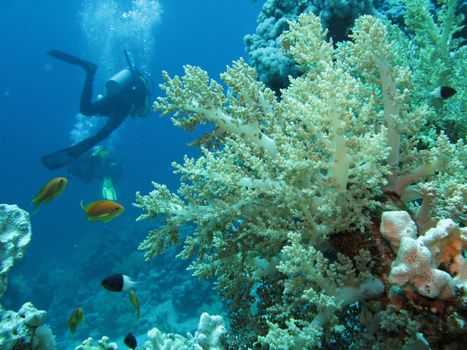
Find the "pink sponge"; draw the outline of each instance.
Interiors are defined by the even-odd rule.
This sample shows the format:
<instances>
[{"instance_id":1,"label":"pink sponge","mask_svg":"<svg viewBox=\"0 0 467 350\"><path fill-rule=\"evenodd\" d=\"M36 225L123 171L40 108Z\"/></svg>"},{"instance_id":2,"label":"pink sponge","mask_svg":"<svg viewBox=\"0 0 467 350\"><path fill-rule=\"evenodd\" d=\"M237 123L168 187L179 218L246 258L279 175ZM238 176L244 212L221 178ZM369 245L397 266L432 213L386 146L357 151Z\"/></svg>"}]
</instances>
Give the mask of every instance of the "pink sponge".
<instances>
[{"instance_id":1,"label":"pink sponge","mask_svg":"<svg viewBox=\"0 0 467 350\"><path fill-rule=\"evenodd\" d=\"M412 289L424 296L431 298L450 299L455 297L455 292L457 288L467 289L467 265L462 253L467 247L467 232L465 228L460 228L450 219L440 220L435 228L430 229L422 236L416 238L416 226L407 213L400 211L386 212L382 215L381 234L390 242L393 250L397 252L397 257L392 266L389 278L391 284L402 287L406 290Z\"/></svg>"},{"instance_id":2,"label":"pink sponge","mask_svg":"<svg viewBox=\"0 0 467 350\"><path fill-rule=\"evenodd\" d=\"M420 241L409 237L403 237L401 240L397 258L393 263L389 279L392 284L400 286L411 286L419 293L424 296L431 298L436 298L440 296L452 278L447 272L439 270L433 265L432 255L429 249Z\"/></svg>"}]
</instances>

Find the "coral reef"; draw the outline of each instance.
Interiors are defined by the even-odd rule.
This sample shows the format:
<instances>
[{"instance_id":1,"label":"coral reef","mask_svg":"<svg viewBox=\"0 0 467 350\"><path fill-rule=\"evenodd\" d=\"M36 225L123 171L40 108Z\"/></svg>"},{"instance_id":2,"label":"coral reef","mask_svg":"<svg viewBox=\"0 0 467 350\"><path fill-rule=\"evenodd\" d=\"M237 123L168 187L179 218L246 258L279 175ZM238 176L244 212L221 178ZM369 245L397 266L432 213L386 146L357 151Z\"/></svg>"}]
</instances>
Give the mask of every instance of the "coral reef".
<instances>
[{"instance_id":1,"label":"coral reef","mask_svg":"<svg viewBox=\"0 0 467 350\"><path fill-rule=\"evenodd\" d=\"M462 82L457 79L465 69L465 62L467 58L467 51L465 44L467 4L466 0L453 0L433 1L439 8L436 16L432 15L434 9L426 5L427 1L398 0L405 5L404 21L405 25L404 29L412 39L412 44L407 50L407 56L412 58L411 63L414 74L413 77L415 85L420 88L415 91L419 100L426 100L426 95L441 86L449 86L457 88L457 92L454 98L445 100L438 98L431 98L430 104L435 108L435 113L428 115L430 125L438 130L443 130L450 139L455 142L459 139L463 139L467 133L467 126L465 122L467 92L462 87ZM465 15L458 15L459 11Z\"/></svg>"},{"instance_id":2,"label":"coral reef","mask_svg":"<svg viewBox=\"0 0 467 350\"><path fill-rule=\"evenodd\" d=\"M193 336L189 333L186 338L178 334L168 334L162 333L159 329L154 328L147 332L148 339L145 343L143 349L148 350L221 350L226 349L225 344L225 339L226 331L223 318L220 316L211 316L205 312L201 314L197 330Z\"/></svg>"},{"instance_id":3,"label":"coral reef","mask_svg":"<svg viewBox=\"0 0 467 350\"><path fill-rule=\"evenodd\" d=\"M0 305L0 348L3 350L25 349L38 350L51 350L55 349L55 339L49 327L45 323L47 313L42 310L38 310L30 303L26 303L20 308L18 312L4 310Z\"/></svg>"},{"instance_id":4,"label":"coral reef","mask_svg":"<svg viewBox=\"0 0 467 350\"><path fill-rule=\"evenodd\" d=\"M0 297L3 295L7 286L7 278L9 273L17 261L22 258L31 238L31 226L29 220L29 214L15 205L0 204L0 260L1 264L0 275Z\"/></svg>"},{"instance_id":5,"label":"coral reef","mask_svg":"<svg viewBox=\"0 0 467 350\"><path fill-rule=\"evenodd\" d=\"M104 336L99 340L97 345L94 345L94 341L91 337L87 339L80 345L75 348L75 350L114 350L118 348L116 344L117 343L113 343L109 342L109 338L105 336Z\"/></svg>"},{"instance_id":6,"label":"coral reef","mask_svg":"<svg viewBox=\"0 0 467 350\"><path fill-rule=\"evenodd\" d=\"M143 345L137 348L148 350L221 350L225 349L225 337L226 331L223 318L220 316L211 316L205 312L201 314L197 329L194 336L188 333L186 337L179 334L171 333L163 333L158 328L154 328L147 332L147 339ZM109 337L105 336L94 346L94 341L91 337L85 340L82 344L75 348L75 350L113 350L118 348L117 344L109 342Z\"/></svg>"},{"instance_id":7,"label":"coral reef","mask_svg":"<svg viewBox=\"0 0 467 350\"><path fill-rule=\"evenodd\" d=\"M431 121L436 108L423 99L413 77L424 72L415 72L412 65L423 53L414 49L416 41L386 21L369 16L357 18L349 41L335 45L329 41L318 17L310 13L299 17L280 38L283 47L299 66L303 76L293 78L278 100L271 89L258 81L256 71L240 59L221 75L228 92L199 67L185 66L185 75L172 77L164 71L163 95L154 104L155 109L173 115L173 123L189 131L199 124L214 124L213 131L197 141L202 153L196 160L185 156L183 164L172 164L183 182L175 194L166 185L154 183L154 190L145 196L137 192L135 205L143 210L140 220L162 218L162 224L153 229L140 246L148 259L181 242L181 228L192 227L194 232L185 238L180 258L193 259L190 268L198 278L215 278L215 288L228 303L232 330L228 337L229 346L237 348L268 345L270 349L350 348L352 344L362 343L367 347L386 348L424 343L437 347L445 336L460 344L459 327L451 327L447 320L465 318L465 306L460 301L408 296L393 290L388 279L395 254L382 237L379 228L381 213L398 208L408 212L422 236L442 219L450 218L462 225L466 214L466 165L467 149L462 140L450 140L442 128L437 133ZM406 236L398 240L397 223L393 223L391 245L404 251ZM350 249L336 243L336 236L360 237ZM452 9L453 3L447 0L436 15L438 19ZM463 46L450 47L450 52L462 58ZM451 80L462 79L461 71L451 70ZM402 315L405 319L396 325L388 321ZM403 338L392 336L398 331L404 334ZM429 323L437 314L440 321ZM414 36L424 35L421 29Z\"/></svg>"},{"instance_id":8,"label":"coral reef","mask_svg":"<svg viewBox=\"0 0 467 350\"><path fill-rule=\"evenodd\" d=\"M152 328L147 334L148 340L144 344L144 350L185 350L189 349L190 344L186 338L178 334L168 334L162 333L158 328Z\"/></svg>"},{"instance_id":9,"label":"coral reef","mask_svg":"<svg viewBox=\"0 0 467 350\"><path fill-rule=\"evenodd\" d=\"M0 305L0 349L5 350L27 349L36 350L55 350L55 338L49 326L45 324L47 314L46 311L36 309L31 302L27 302L21 307L18 312L6 310ZM9 273L16 263L22 258L31 238L31 225L29 219L29 214L15 205L0 204L0 261L1 265L0 278L0 298L4 293L7 286L7 278Z\"/></svg>"},{"instance_id":10,"label":"coral reef","mask_svg":"<svg viewBox=\"0 0 467 350\"><path fill-rule=\"evenodd\" d=\"M222 316L216 315L211 316L205 312L201 314L197 330L194 336L194 341L201 349L206 350L219 350L224 349L226 330Z\"/></svg>"},{"instance_id":11,"label":"coral reef","mask_svg":"<svg viewBox=\"0 0 467 350\"><path fill-rule=\"evenodd\" d=\"M358 1L354 0L315 0L309 1L267 0L257 20L258 24L255 34L246 35L244 39L251 63L256 69L259 79L279 94L281 89L289 85L288 76L297 77L300 73L300 68L291 57L281 50L280 35L288 29L288 21L296 20L300 14L312 12L320 18L323 26L328 29L328 35L336 42L347 39L355 19L364 14L368 14L388 19L402 28L405 32L418 40L416 49L424 52L423 57L414 70L421 72L417 75L424 80L418 83L425 83L425 88L431 90L442 85L455 86L459 82L454 82L450 73L455 65L459 69L459 62L466 58L455 55L446 55L457 45L459 40L466 40L465 18L460 14L467 14L467 2L458 0L441 1L437 0L391 0L387 1L375 0ZM458 112L462 111L462 103L463 99L459 97L455 103L450 102L446 104L441 101L432 101L443 115L431 121L440 127L449 128L449 136L456 140L466 134L465 123L461 123ZM446 10L439 16L431 16L435 9ZM421 31L435 33L437 35L418 35ZM464 88L459 93L465 94ZM430 67L433 63L436 67ZM420 93L426 94L426 90Z\"/></svg>"},{"instance_id":12,"label":"coral reef","mask_svg":"<svg viewBox=\"0 0 467 350\"><path fill-rule=\"evenodd\" d=\"M297 77L300 73L300 67L281 49L280 34L289 29L288 21L296 20L300 14L310 12L320 17L322 25L329 30L329 35L336 41L344 40L347 36L349 30L358 16L365 14L375 14L383 11L393 17L392 13L401 11L394 8L400 8L394 4L388 8L383 8L384 1L378 0L337 0L333 1L311 0L290 1L286 0L268 0L264 5L257 19L258 24L255 34L246 35L244 39L251 62L258 74L259 79L276 92L281 88L287 87L289 83L288 76Z\"/></svg>"}]
</instances>

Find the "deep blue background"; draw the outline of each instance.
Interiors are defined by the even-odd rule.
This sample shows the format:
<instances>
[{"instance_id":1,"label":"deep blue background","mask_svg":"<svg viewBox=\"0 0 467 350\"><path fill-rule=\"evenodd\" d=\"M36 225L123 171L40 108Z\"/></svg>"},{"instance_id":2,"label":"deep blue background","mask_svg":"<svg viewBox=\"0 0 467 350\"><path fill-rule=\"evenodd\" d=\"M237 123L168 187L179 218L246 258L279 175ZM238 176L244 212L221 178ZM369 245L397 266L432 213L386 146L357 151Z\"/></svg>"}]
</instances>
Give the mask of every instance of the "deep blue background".
<instances>
[{"instance_id":1,"label":"deep blue background","mask_svg":"<svg viewBox=\"0 0 467 350\"><path fill-rule=\"evenodd\" d=\"M81 69L53 60L44 53L55 48L85 56L86 43L79 21L78 13L82 8L82 1L44 0L16 0L0 2L0 31L2 39L0 61L0 203L17 204L28 211L32 209L31 201L40 187L54 176L68 176L66 170L48 171L40 162L40 156L70 145L69 133L74 125L83 78ZM70 176L67 188L60 198L43 207L32 217L33 239L23 263L27 268L40 267L40 261L51 256L66 261L66 257L85 235L91 234L96 224L117 230L124 223L133 223L140 212L131 206L136 191L147 193L151 188L151 181L166 183L174 190L179 180L172 174L171 161L180 161L185 153L196 154L196 150L186 144L195 137L173 126L169 118L162 118L154 112L147 119L128 118L123 125L115 150L115 156L126 161L123 179L117 186L120 201L127 209L122 216L107 224L87 222L79 205L81 198L87 202L98 199L100 192L100 182L88 184ZM163 69L172 74L182 74L182 64L200 65L215 79L231 61L245 55L243 35L255 32L256 19L263 2L253 3L247 0L160 0L163 11L161 20L152 33L155 39L154 56L149 70L158 85ZM158 88L155 95L161 94Z\"/></svg>"}]
</instances>

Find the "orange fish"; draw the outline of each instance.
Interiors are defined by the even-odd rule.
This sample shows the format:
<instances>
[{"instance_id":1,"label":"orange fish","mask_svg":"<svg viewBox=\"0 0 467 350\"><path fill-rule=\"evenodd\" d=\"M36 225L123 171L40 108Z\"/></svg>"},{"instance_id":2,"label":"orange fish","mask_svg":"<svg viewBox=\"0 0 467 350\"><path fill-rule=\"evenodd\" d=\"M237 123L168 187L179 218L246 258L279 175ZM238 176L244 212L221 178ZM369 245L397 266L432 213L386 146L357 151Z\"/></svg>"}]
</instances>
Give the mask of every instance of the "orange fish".
<instances>
[{"instance_id":1,"label":"orange fish","mask_svg":"<svg viewBox=\"0 0 467 350\"><path fill-rule=\"evenodd\" d=\"M102 200L96 201L91 203L86 206L83 205L83 199L80 204L85 213L88 220L94 222L100 221L107 222L120 215L124 211L124 207L120 204L116 202L108 200Z\"/></svg>"},{"instance_id":2,"label":"orange fish","mask_svg":"<svg viewBox=\"0 0 467 350\"><path fill-rule=\"evenodd\" d=\"M47 184L42 187L37 193L37 197L32 200L35 206L33 210L33 214L38 210L39 206L43 203L48 203L52 200L58 197L62 192L66 186L68 181L65 177L56 177L47 182Z\"/></svg>"},{"instance_id":3,"label":"orange fish","mask_svg":"<svg viewBox=\"0 0 467 350\"><path fill-rule=\"evenodd\" d=\"M78 307L78 308L74 310L74 311L70 317L67 322L67 324L72 334L74 334L75 333L78 326L83 320L84 318L84 313L82 308Z\"/></svg>"}]
</instances>

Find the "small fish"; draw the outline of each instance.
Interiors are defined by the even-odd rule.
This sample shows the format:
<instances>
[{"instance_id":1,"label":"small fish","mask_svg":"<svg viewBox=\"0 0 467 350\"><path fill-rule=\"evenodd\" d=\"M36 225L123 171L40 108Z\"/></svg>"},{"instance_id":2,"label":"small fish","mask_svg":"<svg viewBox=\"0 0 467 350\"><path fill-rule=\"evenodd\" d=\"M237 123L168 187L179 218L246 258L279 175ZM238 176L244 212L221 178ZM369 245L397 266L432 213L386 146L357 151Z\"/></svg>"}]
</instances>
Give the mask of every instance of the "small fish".
<instances>
[{"instance_id":1,"label":"small fish","mask_svg":"<svg viewBox=\"0 0 467 350\"><path fill-rule=\"evenodd\" d=\"M438 87L428 94L431 96L437 98L447 99L447 98L451 97L457 93L457 92L454 88L447 86L442 86Z\"/></svg>"},{"instance_id":2,"label":"small fish","mask_svg":"<svg viewBox=\"0 0 467 350\"><path fill-rule=\"evenodd\" d=\"M38 210L39 206L43 203L47 204L52 200L58 197L62 192L66 186L68 181L65 177L57 177L48 181L47 184L42 187L37 193L37 197L32 200L35 206L33 210L33 214Z\"/></svg>"},{"instance_id":3,"label":"small fish","mask_svg":"<svg viewBox=\"0 0 467 350\"><path fill-rule=\"evenodd\" d=\"M72 334L74 334L75 333L78 326L83 320L84 318L84 313L82 308L79 307L75 309L70 317L67 322L67 324Z\"/></svg>"},{"instance_id":4,"label":"small fish","mask_svg":"<svg viewBox=\"0 0 467 350\"><path fill-rule=\"evenodd\" d=\"M134 307L136 311L137 318L139 321L140 317L140 306L139 299L133 289L131 289L129 293L130 302Z\"/></svg>"},{"instance_id":5,"label":"small fish","mask_svg":"<svg viewBox=\"0 0 467 350\"><path fill-rule=\"evenodd\" d=\"M136 285L136 282L132 281L129 276L118 273L117 274L113 274L105 278L101 281L101 285L106 289L111 291L118 292L126 291L132 288Z\"/></svg>"},{"instance_id":6,"label":"small fish","mask_svg":"<svg viewBox=\"0 0 467 350\"><path fill-rule=\"evenodd\" d=\"M83 205L83 199L80 204L84 211L88 220L92 222L102 221L103 222L108 222L114 218L118 216L124 211L124 207L120 204L116 202L108 200L102 200L96 201L91 203L86 206Z\"/></svg>"},{"instance_id":7,"label":"small fish","mask_svg":"<svg viewBox=\"0 0 467 350\"><path fill-rule=\"evenodd\" d=\"M137 346L137 342L135 337L132 333L129 333L125 336L124 340L124 344L129 347L129 348L135 350Z\"/></svg>"},{"instance_id":8,"label":"small fish","mask_svg":"<svg viewBox=\"0 0 467 350\"><path fill-rule=\"evenodd\" d=\"M94 149L93 153L92 151L92 156L95 157L104 158L109 156L110 155L110 151L107 149L101 146L96 146Z\"/></svg>"}]
</instances>

